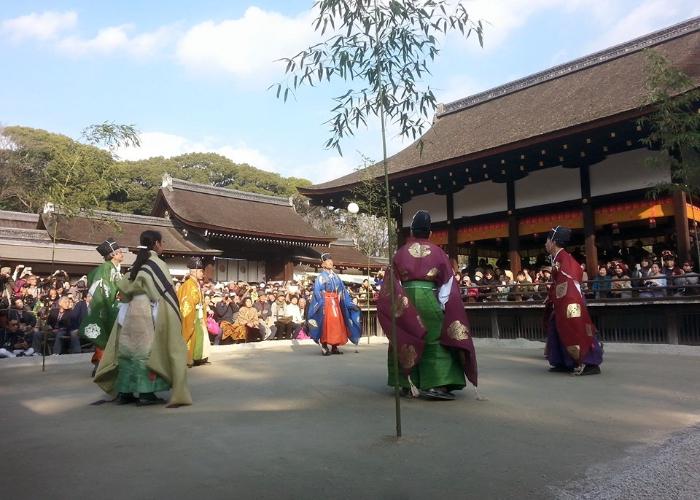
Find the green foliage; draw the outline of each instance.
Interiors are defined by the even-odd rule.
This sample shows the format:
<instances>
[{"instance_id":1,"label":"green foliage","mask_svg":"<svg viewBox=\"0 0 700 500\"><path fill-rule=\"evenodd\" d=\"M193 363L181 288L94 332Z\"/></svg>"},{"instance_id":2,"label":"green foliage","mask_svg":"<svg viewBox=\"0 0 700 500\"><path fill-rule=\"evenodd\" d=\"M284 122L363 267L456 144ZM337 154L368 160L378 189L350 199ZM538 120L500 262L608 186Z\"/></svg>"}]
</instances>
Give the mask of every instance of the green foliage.
<instances>
[{"instance_id":1,"label":"green foliage","mask_svg":"<svg viewBox=\"0 0 700 500\"><path fill-rule=\"evenodd\" d=\"M680 189L691 194L700 194L700 90L695 82L679 69L673 66L663 55L653 50L647 50L647 80L648 104L652 105L654 110L649 116L641 119L640 123L647 126L650 130L649 136L641 141L649 147L667 152L669 156L664 158L663 164L667 165L670 160L672 183L655 186L654 193ZM653 163L661 163L658 159Z\"/></svg>"},{"instance_id":2,"label":"green foliage","mask_svg":"<svg viewBox=\"0 0 700 500\"><path fill-rule=\"evenodd\" d=\"M297 193L296 188L311 185L310 181L293 177L285 178L276 173L260 170L246 164L237 164L225 157L215 153L191 153L170 158L156 157L144 160L117 162L118 176L121 180L121 187L110 196L110 210L123 211L139 214L150 214L164 172L174 177L188 181L256 193L280 196L291 196Z\"/></svg>"},{"instance_id":3,"label":"green foliage","mask_svg":"<svg viewBox=\"0 0 700 500\"><path fill-rule=\"evenodd\" d=\"M111 169L113 162L110 153L92 145L81 144L65 136L27 127L6 127L1 132L5 144L0 149L0 207L7 209L36 212L48 201L62 205L65 211L72 212L80 209L104 208L104 199L109 192L112 184Z\"/></svg>"},{"instance_id":4,"label":"green foliage","mask_svg":"<svg viewBox=\"0 0 700 500\"><path fill-rule=\"evenodd\" d=\"M81 139L89 144L77 142L65 136L27 127L10 127L0 130L0 209L38 212L48 200L63 205L65 210L73 212L80 209L106 208L114 211L150 215L164 173L189 181L252 192L281 196L291 196L297 193L296 188L311 185L310 181L294 177L284 178L278 174L260 170L246 164L237 164L220 155L212 153L192 153L170 158L156 157L138 161L117 161L111 152L121 146L135 146L139 144L137 131L130 125L120 125L107 122L86 128Z\"/></svg>"},{"instance_id":5,"label":"green foliage","mask_svg":"<svg viewBox=\"0 0 700 500\"><path fill-rule=\"evenodd\" d=\"M374 0L320 0L313 6L320 11L314 22L314 29L324 35L331 33L324 41L307 48L291 58L285 58L287 78L285 82L275 85L277 97L285 100L299 88L306 85L313 87L323 82L339 80L343 83L360 82L358 87L352 86L344 93L335 97L330 121L331 136L324 145L342 154L340 143L343 138L353 134L358 127L366 125L371 117L385 117L399 127L400 134L414 139L421 135L429 116L436 108L436 98L430 87L422 88L420 83L430 74L429 65L439 53L440 38L455 29L468 38L473 32L483 45L481 21L473 22L462 4L458 4L452 13L447 11L448 2L441 0L392 0L378 2Z\"/></svg>"}]
</instances>

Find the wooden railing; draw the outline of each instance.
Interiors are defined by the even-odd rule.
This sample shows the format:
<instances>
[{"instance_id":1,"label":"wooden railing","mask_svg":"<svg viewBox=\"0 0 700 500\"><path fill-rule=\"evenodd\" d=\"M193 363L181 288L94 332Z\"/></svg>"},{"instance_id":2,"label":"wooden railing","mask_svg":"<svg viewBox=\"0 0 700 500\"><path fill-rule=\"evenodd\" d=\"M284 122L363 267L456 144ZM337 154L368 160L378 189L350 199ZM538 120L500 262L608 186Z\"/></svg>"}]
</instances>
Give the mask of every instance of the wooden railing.
<instances>
[{"instance_id":1,"label":"wooden railing","mask_svg":"<svg viewBox=\"0 0 700 500\"><path fill-rule=\"evenodd\" d=\"M628 300L616 299L589 300L588 309L598 330L598 335L604 341L613 342L700 345L700 297L669 297L660 299L633 298ZM473 337L512 339L521 338L538 341L545 340L544 320L543 322L544 304L540 302L478 302L465 304ZM363 336L384 336L376 317L376 308L371 307L362 310Z\"/></svg>"}]
</instances>

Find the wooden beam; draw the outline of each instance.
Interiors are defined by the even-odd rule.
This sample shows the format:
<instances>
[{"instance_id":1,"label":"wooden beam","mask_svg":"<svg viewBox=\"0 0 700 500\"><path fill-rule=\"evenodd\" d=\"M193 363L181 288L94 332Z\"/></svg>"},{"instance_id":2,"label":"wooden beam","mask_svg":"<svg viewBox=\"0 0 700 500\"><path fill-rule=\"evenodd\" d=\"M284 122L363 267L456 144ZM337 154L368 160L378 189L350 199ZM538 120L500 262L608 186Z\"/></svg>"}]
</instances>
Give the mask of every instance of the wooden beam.
<instances>
[{"instance_id":1,"label":"wooden beam","mask_svg":"<svg viewBox=\"0 0 700 500\"><path fill-rule=\"evenodd\" d=\"M682 191L678 190L673 192L672 197L672 201L674 213L674 220L678 252L678 265L683 262L691 259L691 251L690 236L688 226L688 208L686 200L686 193Z\"/></svg>"},{"instance_id":2,"label":"wooden beam","mask_svg":"<svg viewBox=\"0 0 700 500\"><path fill-rule=\"evenodd\" d=\"M584 227L586 265L586 269L589 279L593 279L597 275L598 265L598 251L596 243L594 210L591 203L590 174L589 165L585 164L580 167L580 177L581 197Z\"/></svg>"},{"instance_id":3,"label":"wooden beam","mask_svg":"<svg viewBox=\"0 0 700 500\"><path fill-rule=\"evenodd\" d=\"M448 229L447 227L448 238L447 253L450 260L456 262L458 257L457 242L457 230L454 223L454 202L453 193L449 192L446 196L447 218Z\"/></svg>"}]
</instances>

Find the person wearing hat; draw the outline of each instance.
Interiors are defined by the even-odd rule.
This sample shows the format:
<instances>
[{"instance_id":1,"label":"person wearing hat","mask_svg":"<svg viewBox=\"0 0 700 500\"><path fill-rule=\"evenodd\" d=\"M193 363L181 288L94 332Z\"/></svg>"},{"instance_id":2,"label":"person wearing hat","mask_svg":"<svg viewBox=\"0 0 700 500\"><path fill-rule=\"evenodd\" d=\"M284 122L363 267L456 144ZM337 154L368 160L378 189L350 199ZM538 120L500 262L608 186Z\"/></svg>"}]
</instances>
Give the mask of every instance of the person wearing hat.
<instances>
[{"instance_id":1,"label":"person wearing hat","mask_svg":"<svg viewBox=\"0 0 700 500\"><path fill-rule=\"evenodd\" d=\"M395 325L399 369L401 373L396 373L393 355L394 346L390 346L388 360L388 385L394 386L397 379L403 393L435 400L454 400L455 396L451 391L463 389L466 385L465 376L476 388L477 382L477 361L470 328L453 268L448 257L443 250L429 240L431 232L431 218L428 212L421 210L414 215L411 225L411 238L395 253L391 271L387 273L385 282L391 281L391 287L387 283L382 287L378 303L378 317L384 331L390 338Z\"/></svg>"},{"instance_id":2,"label":"person wearing hat","mask_svg":"<svg viewBox=\"0 0 700 500\"><path fill-rule=\"evenodd\" d=\"M188 366L207 364L210 350L210 343L206 325L206 316L204 306L203 296L199 282L204 278L204 261L198 257L191 257L188 262L189 275L178 290L177 295L179 301L182 324L182 334L188 349L188 355L187 362Z\"/></svg>"},{"instance_id":3,"label":"person wearing hat","mask_svg":"<svg viewBox=\"0 0 700 500\"><path fill-rule=\"evenodd\" d=\"M93 381L108 394L116 396L116 404L135 404L142 406L166 403L156 393L170 390L168 408L193 404L187 381L186 348L181 335L181 324L177 299L168 267L159 257L163 249L162 236L158 231L146 230L140 236L136 258L128 274L117 283L120 294L120 309L114 329L109 338Z\"/></svg>"},{"instance_id":4,"label":"person wearing hat","mask_svg":"<svg viewBox=\"0 0 700 500\"><path fill-rule=\"evenodd\" d=\"M122 249L113 238L109 238L95 248L105 261L87 275L87 314L80 323L79 332L81 337L93 343L95 350L91 360L94 366L93 376L102 357L103 352L113 328L118 314L117 283L122 277L120 267L124 257Z\"/></svg>"},{"instance_id":5,"label":"person wearing hat","mask_svg":"<svg viewBox=\"0 0 700 500\"><path fill-rule=\"evenodd\" d=\"M322 346L322 355L327 356L334 354L343 354L338 347L346 344L349 339L352 343L357 344L361 335L360 316L359 308L353 302L345 286L340 278L334 271L334 264L330 253L322 253L321 258L321 264L322 270L317 277L314 285L312 297L309 304L308 320L310 337Z\"/></svg>"},{"instance_id":6,"label":"person wearing hat","mask_svg":"<svg viewBox=\"0 0 700 500\"><path fill-rule=\"evenodd\" d=\"M568 372L577 375L589 375L601 373L599 365L602 363L603 353L602 345L596 337L596 329L589 315L581 290L582 270L580 265L563 247L570 241L571 231L568 227L559 226L553 228L547 237L545 247L552 261L552 281L546 301L545 316L545 324L547 328L547 338L545 354L551 366L550 371L557 372Z\"/></svg>"}]
</instances>

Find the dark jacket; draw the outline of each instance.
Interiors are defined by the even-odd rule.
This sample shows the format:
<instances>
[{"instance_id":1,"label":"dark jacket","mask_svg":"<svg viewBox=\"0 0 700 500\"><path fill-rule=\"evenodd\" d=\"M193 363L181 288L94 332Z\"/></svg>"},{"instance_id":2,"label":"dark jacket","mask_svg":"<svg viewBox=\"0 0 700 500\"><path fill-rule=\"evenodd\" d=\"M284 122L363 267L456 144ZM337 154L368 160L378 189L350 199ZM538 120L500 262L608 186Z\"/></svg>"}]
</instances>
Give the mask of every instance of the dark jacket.
<instances>
[{"instance_id":1,"label":"dark jacket","mask_svg":"<svg viewBox=\"0 0 700 500\"><path fill-rule=\"evenodd\" d=\"M227 321L228 322L233 322L234 313L238 312L239 307L232 301L227 304L222 300L215 305L214 310L214 317L217 322Z\"/></svg>"}]
</instances>

